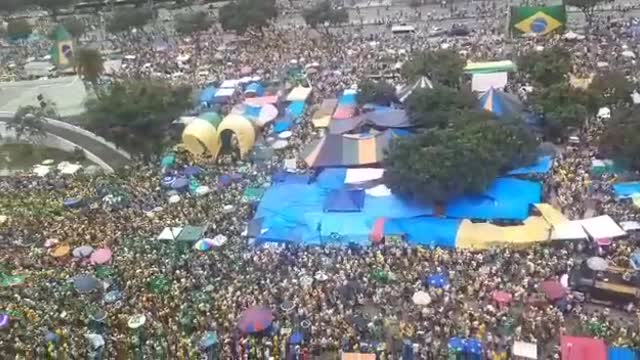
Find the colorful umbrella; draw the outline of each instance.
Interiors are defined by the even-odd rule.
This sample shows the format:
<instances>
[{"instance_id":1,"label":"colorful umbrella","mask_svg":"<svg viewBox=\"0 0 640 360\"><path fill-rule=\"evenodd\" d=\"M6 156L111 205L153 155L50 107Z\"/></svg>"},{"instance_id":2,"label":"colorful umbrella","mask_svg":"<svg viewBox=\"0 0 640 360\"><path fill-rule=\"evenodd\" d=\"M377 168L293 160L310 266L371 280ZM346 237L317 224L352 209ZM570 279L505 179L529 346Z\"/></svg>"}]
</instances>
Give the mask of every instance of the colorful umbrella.
<instances>
[{"instance_id":1,"label":"colorful umbrella","mask_svg":"<svg viewBox=\"0 0 640 360\"><path fill-rule=\"evenodd\" d=\"M202 174L203 170L199 167L195 166L188 166L183 170L184 175L191 177L192 176L197 176L201 174Z\"/></svg>"},{"instance_id":2,"label":"colorful umbrella","mask_svg":"<svg viewBox=\"0 0 640 360\"><path fill-rule=\"evenodd\" d=\"M174 182L176 181L176 177L171 175L169 175L164 177L163 176L162 182L161 180L163 186L170 187L171 187Z\"/></svg>"},{"instance_id":3,"label":"colorful umbrella","mask_svg":"<svg viewBox=\"0 0 640 360\"><path fill-rule=\"evenodd\" d=\"M492 298L497 302L501 304L506 304L510 303L512 299L512 295L510 293L503 291L502 291L497 290L492 293Z\"/></svg>"},{"instance_id":4,"label":"colorful umbrella","mask_svg":"<svg viewBox=\"0 0 640 360\"><path fill-rule=\"evenodd\" d=\"M545 294L548 299L552 301L558 300L563 298L566 294L566 289L557 281L549 280L541 283L540 288Z\"/></svg>"},{"instance_id":5,"label":"colorful umbrella","mask_svg":"<svg viewBox=\"0 0 640 360\"><path fill-rule=\"evenodd\" d=\"M433 274L428 277L426 282L428 286L436 288L443 288L449 284L449 280L448 280L447 276L441 273L437 273L439 274Z\"/></svg>"},{"instance_id":6,"label":"colorful umbrella","mask_svg":"<svg viewBox=\"0 0 640 360\"><path fill-rule=\"evenodd\" d=\"M8 314L3 314L5 313L1 314L0 315L0 329L3 329L8 327L10 322L10 318Z\"/></svg>"},{"instance_id":7,"label":"colorful umbrella","mask_svg":"<svg viewBox=\"0 0 640 360\"><path fill-rule=\"evenodd\" d=\"M272 313L270 309L257 307L253 307L246 310L241 314L240 319L238 323L238 327L242 332L247 333L255 333L260 332L268 328L272 323L274 318Z\"/></svg>"},{"instance_id":8,"label":"colorful umbrella","mask_svg":"<svg viewBox=\"0 0 640 360\"><path fill-rule=\"evenodd\" d=\"M98 280L94 277L89 275L80 275L73 278L73 283L75 288L78 293L88 293L98 288L99 284Z\"/></svg>"},{"instance_id":9,"label":"colorful umbrella","mask_svg":"<svg viewBox=\"0 0 640 360\"><path fill-rule=\"evenodd\" d=\"M213 246L209 239L201 239L196 242L193 247L195 250L202 251L206 251L210 250Z\"/></svg>"},{"instance_id":10,"label":"colorful umbrella","mask_svg":"<svg viewBox=\"0 0 640 360\"><path fill-rule=\"evenodd\" d=\"M82 258L87 257L92 254L94 250L93 247L87 245L83 245L75 248L72 253L74 257L78 258Z\"/></svg>"},{"instance_id":11,"label":"colorful umbrella","mask_svg":"<svg viewBox=\"0 0 640 360\"><path fill-rule=\"evenodd\" d=\"M100 265L106 264L110 262L112 258L112 252L110 249L106 248L101 248L103 249L97 249L97 250L93 252L90 259L93 264Z\"/></svg>"},{"instance_id":12,"label":"colorful umbrella","mask_svg":"<svg viewBox=\"0 0 640 360\"><path fill-rule=\"evenodd\" d=\"M181 177L179 178L177 178L171 185L172 188L177 190L180 189L184 189L188 187L189 185L189 181L187 178Z\"/></svg>"}]
</instances>

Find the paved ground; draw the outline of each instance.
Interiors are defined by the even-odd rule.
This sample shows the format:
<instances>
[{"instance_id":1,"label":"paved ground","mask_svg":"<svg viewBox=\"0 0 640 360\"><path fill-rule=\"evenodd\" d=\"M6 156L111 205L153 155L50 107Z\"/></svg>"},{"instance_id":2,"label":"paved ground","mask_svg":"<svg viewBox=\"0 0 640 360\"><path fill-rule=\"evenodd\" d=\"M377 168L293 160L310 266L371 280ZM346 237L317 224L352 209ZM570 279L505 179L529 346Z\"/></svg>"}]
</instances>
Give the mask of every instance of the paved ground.
<instances>
[{"instance_id":1,"label":"paved ground","mask_svg":"<svg viewBox=\"0 0 640 360\"><path fill-rule=\"evenodd\" d=\"M57 111L62 117L72 116L80 114L84 111L84 103L87 94L83 83L77 76L70 76L52 79L12 82L8 82L0 83L0 111L15 112L20 106L29 105L33 105L38 106L37 95L42 94L44 98L54 103Z\"/></svg>"}]
</instances>

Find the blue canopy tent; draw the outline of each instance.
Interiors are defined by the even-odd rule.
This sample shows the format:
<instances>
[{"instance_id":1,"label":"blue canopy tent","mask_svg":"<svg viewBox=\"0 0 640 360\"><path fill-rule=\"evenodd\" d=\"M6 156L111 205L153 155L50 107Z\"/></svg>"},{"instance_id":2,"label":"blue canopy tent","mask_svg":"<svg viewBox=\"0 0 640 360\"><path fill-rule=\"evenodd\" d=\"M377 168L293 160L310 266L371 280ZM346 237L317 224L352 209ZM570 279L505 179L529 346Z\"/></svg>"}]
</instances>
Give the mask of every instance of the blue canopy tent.
<instances>
[{"instance_id":1,"label":"blue canopy tent","mask_svg":"<svg viewBox=\"0 0 640 360\"><path fill-rule=\"evenodd\" d=\"M485 110L493 113L499 118L503 118L515 115L523 115L523 105L517 97L508 93L491 88L483 94L479 99L480 107Z\"/></svg>"},{"instance_id":2,"label":"blue canopy tent","mask_svg":"<svg viewBox=\"0 0 640 360\"><path fill-rule=\"evenodd\" d=\"M333 212L360 212L364 205L365 194L364 190L357 190L337 189L330 192L325 201L324 206L324 211Z\"/></svg>"}]
</instances>

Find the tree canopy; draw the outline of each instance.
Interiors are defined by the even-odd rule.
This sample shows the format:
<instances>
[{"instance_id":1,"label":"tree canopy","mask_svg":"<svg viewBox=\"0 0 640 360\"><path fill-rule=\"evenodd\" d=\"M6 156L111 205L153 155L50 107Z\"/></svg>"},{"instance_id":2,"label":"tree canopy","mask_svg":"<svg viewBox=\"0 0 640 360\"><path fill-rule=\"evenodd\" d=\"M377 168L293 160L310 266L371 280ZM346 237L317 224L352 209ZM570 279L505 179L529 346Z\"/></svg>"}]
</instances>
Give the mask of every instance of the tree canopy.
<instances>
[{"instance_id":1,"label":"tree canopy","mask_svg":"<svg viewBox=\"0 0 640 360\"><path fill-rule=\"evenodd\" d=\"M7 27L7 35L11 38L18 39L23 38L27 38L32 33L33 29L30 23L23 19L15 19L17 20L12 20L8 22Z\"/></svg>"},{"instance_id":2,"label":"tree canopy","mask_svg":"<svg viewBox=\"0 0 640 360\"><path fill-rule=\"evenodd\" d=\"M456 112L463 110L471 110L477 106L477 99L471 92L464 90L459 90L436 84L433 89L415 89L405 102L408 115L413 124L419 127L428 129L436 127L441 128L447 127L452 119L456 117Z\"/></svg>"},{"instance_id":3,"label":"tree canopy","mask_svg":"<svg viewBox=\"0 0 640 360\"><path fill-rule=\"evenodd\" d=\"M608 121L608 125L600 139L600 151L606 156L620 161L634 170L640 170L640 108L636 107L630 108L625 108L614 112L612 118Z\"/></svg>"},{"instance_id":4,"label":"tree canopy","mask_svg":"<svg viewBox=\"0 0 640 360\"><path fill-rule=\"evenodd\" d=\"M313 28L317 28L318 25L326 25L330 24L332 25L349 22L349 14L345 8L334 8L329 0L324 0L311 7L304 10L302 15L307 25Z\"/></svg>"},{"instance_id":5,"label":"tree canopy","mask_svg":"<svg viewBox=\"0 0 640 360\"><path fill-rule=\"evenodd\" d=\"M562 82L534 91L531 95L531 101L536 112L543 115L544 119L544 128L546 136L553 140L561 140L567 137L572 129L577 129L582 126L589 114L588 106L593 101L590 93L584 90L575 88L566 82Z\"/></svg>"},{"instance_id":6,"label":"tree canopy","mask_svg":"<svg viewBox=\"0 0 640 360\"><path fill-rule=\"evenodd\" d=\"M383 106L389 106L393 103L399 102L396 95L395 87L391 84L385 81L380 81L364 80L358 86L358 95L357 99L360 104L365 104L370 103Z\"/></svg>"},{"instance_id":7,"label":"tree canopy","mask_svg":"<svg viewBox=\"0 0 640 360\"><path fill-rule=\"evenodd\" d=\"M186 86L174 86L167 82L156 80L123 80L114 82L111 86L100 98L88 101L86 105L87 109L88 128L97 134L111 140L118 145L132 152L146 156L160 151L165 142L170 124L191 106L191 88Z\"/></svg>"},{"instance_id":8,"label":"tree canopy","mask_svg":"<svg viewBox=\"0 0 640 360\"><path fill-rule=\"evenodd\" d=\"M571 70L571 54L566 48L559 46L554 46L539 51L535 50L531 50L519 57L517 61L519 70L525 73L528 77L535 85L545 87L565 81L567 76Z\"/></svg>"},{"instance_id":9,"label":"tree canopy","mask_svg":"<svg viewBox=\"0 0 640 360\"><path fill-rule=\"evenodd\" d=\"M278 14L275 0L236 0L226 4L220 8L218 17L219 17L221 26L225 30L235 31L240 34L245 33L248 29L255 28L261 31L265 27L269 24L269 21L276 18Z\"/></svg>"},{"instance_id":10,"label":"tree canopy","mask_svg":"<svg viewBox=\"0 0 640 360\"><path fill-rule=\"evenodd\" d=\"M464 118L477 120L442 129L432 129L413 136L398 138L393 141L386 155L384 162L385 169L384 178L385 182L395 193L429 203L443 203L463 194L478 193L486 189L491 182L502 173L512 168L526 164L536 151L537 139L519 123L482 119L462 114Z\"/></svg>"},{"instance_id":11,"label":"tree canopy","mask_svg":"<svg viewBox=\"0 0 640 360\"><path fill-rule=\"evenodd\" d=\"M101 95L97 89L98 80L104 71L104 62L99 50L91 48L78 48L74 54L74 66L76 73L86 81L92 84L97 96Z\"/></svg>"},{"instance_id":12,"label":"tree canopy","mask_svg":"<svg viewBox=\"0 0 640 360\"><path fill-rule=\"evenodd\" d=\"M7 129L15 132L15 136L18 141L27 139L36 140L45 135L44 124L45 126L44 118L49 115L43 108L29 105L30 106L22 106L18 108L13 117L6 124Z\"/></svg>"},{"instance_id":13,"label":"tree canopy","mask_svg":"<svg viewBox=\"0 0 640 360\"><path fill-rule=\"evenodd\" d=\"M118 33L128 31L135 28L141 29L152 19L152 11L147 8L140 8L138 9L119 9L109 18L106 27L107 31L111 33Z\"/></svg>"},{"instance_id":14,"label":"tree canopy","mask_svg":"<svg viewBox=\"0 0 640 360\"><path fill-rule=\"evenodd\" d=\"M207 30L212 24L212 20L205 11L196 11L190 13L180 14L175 17L175 28L178 33L186 35L201 31Z\"/></svg>"},{"instance_id":15,"label":"tree canopy","mask_svg":"<svg viewBox=\"0 0 640 360\"><path fill-rule=\"evenodd\" d=\"M631 96L634 90L634 86L621 71L607 71L599 73L595 76L588 89L593 97L592 105L589 110L593 112L604 106L613 107L629 106L633 104Z\"/></svg>"},{"instance_id":16,"label":"tree canopy","mask_svg":"<svg viewBox=\"0 0 640 360\"><path fill-rule=\"evenodd\" d=\"M404 63L401 69L401 74L410 81L414 81L421 76L426 76L436 83L455 88L459 87L463 72L466 63L455 50L440 50L419 52L412 55L411 59Z\"/></svg>"}]
</instances>

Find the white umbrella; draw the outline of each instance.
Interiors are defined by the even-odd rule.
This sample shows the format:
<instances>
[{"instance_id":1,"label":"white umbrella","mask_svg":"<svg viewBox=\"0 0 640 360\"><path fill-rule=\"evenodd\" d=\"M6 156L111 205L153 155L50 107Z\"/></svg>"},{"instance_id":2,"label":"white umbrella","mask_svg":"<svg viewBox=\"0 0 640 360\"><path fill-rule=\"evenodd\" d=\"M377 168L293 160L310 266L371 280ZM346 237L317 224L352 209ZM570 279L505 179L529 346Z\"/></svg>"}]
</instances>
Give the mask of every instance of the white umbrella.
<instances>
[{"instance_id":1,"label":"white umbrella","mask_svg":"<svg viewBox=\"0 0 640 360\"><path fill-rule=\"evenodd\" d=\"M426 305L430 304L431 300L429 294L423 291L418 291L412 296L412 300L414 304L419 305Z\"/></svg>"},{"instance_id":2,"label":"white umbrella","mask_svg":"<svg viewBox=\"0 0 640 360\"><path fill-rule=\"evenodd\" d=\"M221 246L224 244L228 241L228 238L226 236L219 234L218 233L210 242L214 247Z\"/></svg>"},{"instance_id":3,"label":"white umbrella","mask_svg":"<svg viewBox=\"0 0 640 360\"><path fill-rule=\"evenodd\" d=\"M328 279L328 275L325 273L321 271L319 271L315 274L314 278L318 281L326 281Z\"/></svg>"},{"instance_id":4,"label":"white umbrella","mask_svg":"<svg viewBox=\"0 0 640 360\"><path fill-rule=\"evenodd\" d=\"M278 150L286 148L288 145L288 141L284 140L278 140L274 142L272 146L274 150L275 149Z\"/></svg>"},{"instance_id":5,"label":"white umbrella","mask_svg":"<svg viewBox=\"0 0 640 360\"><path fill-rule=\"evenodd\" d=\"M608 268L608 261L600 257L592 257L587 260L587 265L591 270L598 271L602 271Z\"/></svg>"},{"instance_id":6,"label":"white umbrella","mask_svg":"<svg viewBox=\"0 0 640 360\"><path fill-rule=\"evenodd\" d=\"M292 132L287 130L288 131L284 131L279 134L278 133L278 138L283 139L287 139L291 137L292 136Z\"/></svg>"},{"instance_id":7,"label":"white umbrella","mask_svg":"<svg viewBox=\"0 0 640 360\"><path fill-rule=\"evenodd\" d=\"M635 53L629 50L626 50L622 52L621 55L628 58L634 58L636 57Z\"/></svg>"}]
</instances>

